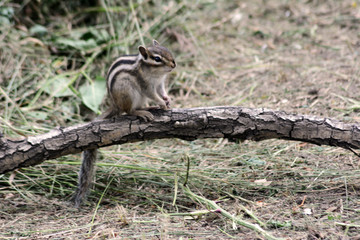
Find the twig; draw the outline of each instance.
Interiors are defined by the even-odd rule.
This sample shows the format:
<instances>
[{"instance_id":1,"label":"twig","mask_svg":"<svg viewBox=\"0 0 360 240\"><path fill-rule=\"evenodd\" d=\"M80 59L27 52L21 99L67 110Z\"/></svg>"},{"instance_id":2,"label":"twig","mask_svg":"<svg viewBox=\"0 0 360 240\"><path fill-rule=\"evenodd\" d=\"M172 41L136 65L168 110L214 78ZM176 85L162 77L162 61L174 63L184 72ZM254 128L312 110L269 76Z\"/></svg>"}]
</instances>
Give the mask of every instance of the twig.
<instances>
[{"instance_id":1,"label":"twig","mask_svg":"<svg viewBox=\"0 0 360 240\"><path fill-rule=\"evenodd\" d=\"M224 216L231 220L235 223L243 226L253 230L261 234L268 239L273 240L281 239L273 236L269 233L267 232L257 224L253 224L249 222L243 220L238 217L236 217L220 207L215 201L212 201L200 196L195 194L186 186L183 187L184 192L188 195L193 199L201 203L205 203L207 207L214 210L214 212L220 213Z\"/></svg>"},{"instance_id":2,"label":"twig","mask_svg":"<svg viewBox=\"0 0 360 240\"><path fill-rule=\"evenodd\" d=\"M174 182L174 187L175 185L174 190L174 197L173 201L172 206L175 206L177 197L178 187L178 176L176 172L174 176L175 177Z\"/></svg>"},{"instance_id":3,"label":"twig","mask_svg":"<svg viewBox=\"0 0 360 240\"><path fill-rule=\"evenodd\" d=\"M360 228L360 225L352 224L343 223L339 222L336 222L333 224L341 226L348 227Z\"/></svg>"},{"instance_id":4,"label":"twig","mask_svg":"<svg viewBox=\"0 0 360 240\"><path fill-rule=\"evenodd\" d=\"M188 155L184 156L184 159L187 160L187 167L185 180L183 185L186 186L187 184L188 179L189 175L190 163L190 159Z\"/></svg>"}]
</instances>

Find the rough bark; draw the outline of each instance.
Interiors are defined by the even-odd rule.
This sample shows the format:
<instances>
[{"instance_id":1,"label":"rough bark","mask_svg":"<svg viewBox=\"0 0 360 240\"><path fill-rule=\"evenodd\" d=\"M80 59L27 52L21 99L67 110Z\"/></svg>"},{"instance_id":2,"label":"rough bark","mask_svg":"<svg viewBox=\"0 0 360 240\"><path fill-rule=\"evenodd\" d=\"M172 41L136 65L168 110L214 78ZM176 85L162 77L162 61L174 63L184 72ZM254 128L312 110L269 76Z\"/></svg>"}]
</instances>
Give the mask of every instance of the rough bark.
<instances>
[{"instance_id":1,"label":"rough bark","mask_svg":"<svg viewBox=\"0 0 360 240\"><path fill-rule=\"evenodd\" d=\"M100 120L65 128L58 128L48 133L17 140L12 140L0 137L0 173L4 173L18 168L37 165L47 159L52 159L62 156L81 152L86 149L103 147L116 144L164 138L178 138L186 140L193 140L201 138L227 138L233 140L253 140L257 141L274 138L301 141L322 145L338 146L348 149L360 149L360 124L349 124L326 118L296 115L264 109L254 109L239 107L227 107L215 107L184 109L173 109L169 111L153 110L155 120L151 122L145 122L131 116L125 116L109 120Z\"/></svg>"}]
</instances>

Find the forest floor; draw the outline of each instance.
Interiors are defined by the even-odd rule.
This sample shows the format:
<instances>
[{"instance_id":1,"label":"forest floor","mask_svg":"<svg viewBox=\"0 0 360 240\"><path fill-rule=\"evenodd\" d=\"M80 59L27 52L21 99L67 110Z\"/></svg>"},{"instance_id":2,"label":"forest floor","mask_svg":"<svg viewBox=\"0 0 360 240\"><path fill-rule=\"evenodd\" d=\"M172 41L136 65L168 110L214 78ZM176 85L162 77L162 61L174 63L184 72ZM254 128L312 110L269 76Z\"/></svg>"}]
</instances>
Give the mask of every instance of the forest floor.
<instances>
[{"instance_id":1,"label":"forest floor","mask_svg":"<svg viewBox=\"0 0 360 240\"><path fill-rule=\"evenodd\" d=\"M96 81L101 83L112 60L120 54L135 53L142 40L149 45L154 37L174 53L178 66L169 78L168 85L173 107L182 108L225 105L280 110L290 113L327 117L347 122L360 122L360 2L356 0L309 1L305 0L279 1L275 0L213 1L140 1L132 6L119 1L99 1L100 7L60 5L59 11L51 15L46 7L37 5L37 1L7 1L0 3L0 129L6 137L17 138L46 132L58 126L69 126L88 121L94 117L93 111L106 108L88 99L86 94L89 83ZM0 239L265 239L264 235L239 225L190 197L182 187L186 174L187 160L190 160L188 187L195 194L214 201L234 216L255 224L254 214L263 224L262 228L269 234L277 238L294 239L360 239L360 160L353 153L340 148L277 140L235 143L222 139L188 141L173 139L127 144L100 149L95 183L85 205L80 209L75 209L69 200L77 184L77 173L81 160L80 154L62 157L36 166L0 175Z\"/></svg>"}]
</instances>

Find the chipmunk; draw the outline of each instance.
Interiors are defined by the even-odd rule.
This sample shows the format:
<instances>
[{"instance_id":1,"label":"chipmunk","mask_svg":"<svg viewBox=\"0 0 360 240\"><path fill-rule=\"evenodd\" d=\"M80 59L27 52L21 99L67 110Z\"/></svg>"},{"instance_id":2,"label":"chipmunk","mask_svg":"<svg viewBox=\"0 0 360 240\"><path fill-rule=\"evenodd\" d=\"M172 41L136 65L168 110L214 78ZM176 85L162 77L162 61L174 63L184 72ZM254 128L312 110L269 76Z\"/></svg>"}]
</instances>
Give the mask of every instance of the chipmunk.
<instances>
[{"instance_id":1,"label":"chipmunk","mask_svg":"<svg viewBox=\"0 0 360 240\"><path fill-rule=\"evenodd\" d=\"M147 48L143 46L139 46L137 55L131 55L123 56L115 60L110 67L107 74L107 89L111 104L110 109L98 117L98 119L107 119L125 113L129 115L137 116L146 121L151 121L155 117L146 109L148 99L152 100L156 103L163 109L170 109L170 99L165 90L165 81L168 73L172 71L176 66L175 61L170 51L166 48L162 46L155 40L153 40L153 45ZM82 157L82 165L79 173L78 186L73 199L76 207L79 207L85 197L91 183L97 154L97 149L84 150Z\"/></svg>"}]
</instances>

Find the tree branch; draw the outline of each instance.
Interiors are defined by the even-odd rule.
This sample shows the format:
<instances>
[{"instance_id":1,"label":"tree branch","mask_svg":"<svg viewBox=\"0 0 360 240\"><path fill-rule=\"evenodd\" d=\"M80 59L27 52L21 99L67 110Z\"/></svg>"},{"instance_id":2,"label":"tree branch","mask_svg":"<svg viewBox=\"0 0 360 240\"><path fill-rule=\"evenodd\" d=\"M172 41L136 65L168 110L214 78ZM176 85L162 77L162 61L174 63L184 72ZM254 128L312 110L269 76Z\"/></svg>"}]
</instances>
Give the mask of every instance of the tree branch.
<instances>
[{"instance_id":1,"label":"tree branch","mask_svg":"<svg viewBox=\"0 0 360 240\"><path fill-rule=\"evenodd\" d=\"M28 137L27 139L11 140L0 136L0 173L4 173L18 168L37 165L47 159L52 159L62 156L81 152L86 149L103 147L116 144L166 138L178 138L191 141L200 138L227 138L231 140L252 140L259 141L274 138L307 142L322 145L338 146L348 149L360 149L360 124L349 124L326 118L296 115L264 109L254 109L239 107L224 107L215 107L184 109L173 109L168 111L158 110L152 110L156 120L149 122L144 122L133 116L125 116L114 119L93 121L89 123L63 128L59 128L45 134Z\"/></svg>"}]
</instances>

